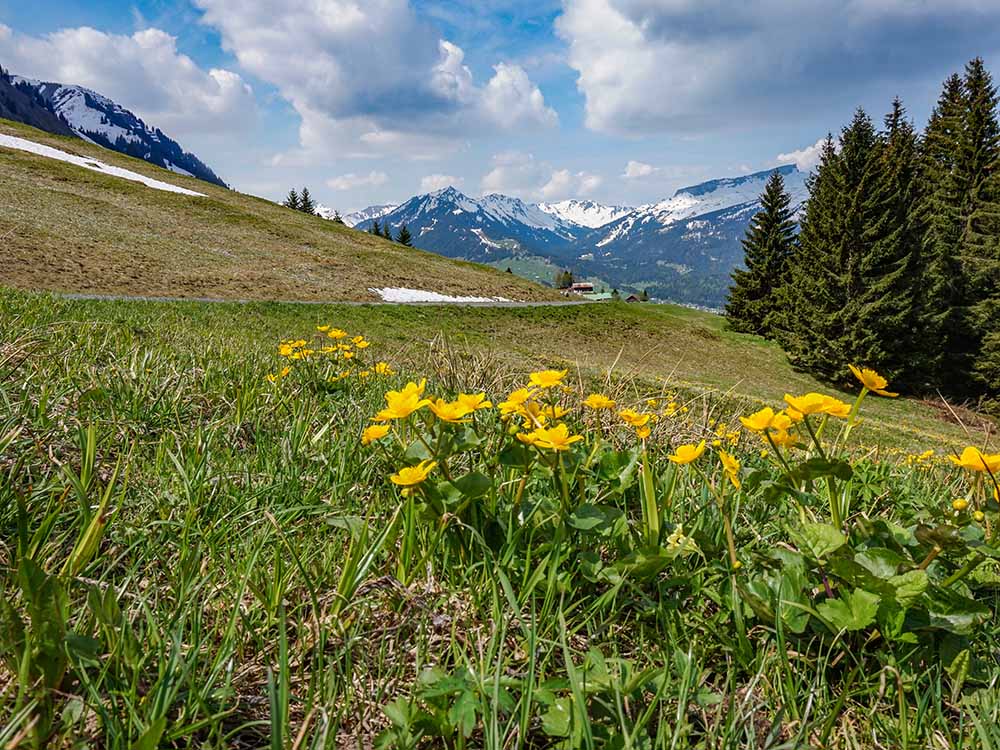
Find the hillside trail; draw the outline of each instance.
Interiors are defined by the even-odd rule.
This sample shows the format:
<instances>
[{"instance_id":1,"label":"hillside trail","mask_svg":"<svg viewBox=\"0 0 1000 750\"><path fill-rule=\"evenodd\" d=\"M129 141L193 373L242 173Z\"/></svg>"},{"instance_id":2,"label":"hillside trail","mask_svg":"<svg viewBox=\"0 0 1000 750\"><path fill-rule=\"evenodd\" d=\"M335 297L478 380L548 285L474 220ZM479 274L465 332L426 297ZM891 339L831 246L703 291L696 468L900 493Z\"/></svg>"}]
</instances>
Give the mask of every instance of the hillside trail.
<instances>
[{"instance_id":1,"label":"hillside trail","mask_svg":"<svg viewBox=\"0 0 1000 750\"><path fill-rule=\"evenodd\" d=\"M278 304L319 306L324 305L335 306L403 306L424 307L447 306L498 308L562 307L601 304L588 300L522 301L462 301L400 301L304 300L231 299L204 297L137 296L125 295L107 295L80 293L64 293L52 292L54 296L71 300L156 302L188 302L218 304Z\"/></svg>"}]
</instances>

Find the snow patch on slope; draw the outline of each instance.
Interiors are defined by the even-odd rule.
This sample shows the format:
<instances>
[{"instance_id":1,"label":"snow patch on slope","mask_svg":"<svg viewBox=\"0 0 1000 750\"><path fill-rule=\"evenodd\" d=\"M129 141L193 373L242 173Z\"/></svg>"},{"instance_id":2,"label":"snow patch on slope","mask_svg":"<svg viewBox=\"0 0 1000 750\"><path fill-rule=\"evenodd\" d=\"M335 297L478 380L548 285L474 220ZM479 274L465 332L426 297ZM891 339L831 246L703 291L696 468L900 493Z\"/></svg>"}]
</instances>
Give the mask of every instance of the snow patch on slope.
<instances>
[{"instance_id":1,"label":"snow patch on slope","mask_svg":"<svg viewBox=\"0 0 1000 750\"><path fill-rule=\"evenodd\" d=\"M124 169L108 165L94 159L84 158L53 148L24 139L0 133L0 147L4 147L28 152L45 157L61 161L103 174L141 183L151 188L164 191L205 198L204 194L173 185Z\"/></svg>"},{"instance_id":2,"label":"snow patch on slope","mask_svg":"<svg viewBox=\"0 0 1000 750\"><path fill-rule=\"evenodd\" d=\"M379 294L385 302L400 303L432 303L436 302L451 303L476 303L511 302L507 298L499 297L451 296L430 291L406 288L369 288L370 292Z\"/></svg>"},{"instance_id":3,"label":"snow patch on slope","mask_svg":"<svg viewBox=\"0 0 1000 750\"><path fill-rule=\"evenodd\" d=\"M582 226L595 229L610 223L635 210L631 207L619 206L609 206L590 201L583 201L571 199L555 203L542 203L537 205L540 210L568 222Z\"/></svg>"}]
</instances>

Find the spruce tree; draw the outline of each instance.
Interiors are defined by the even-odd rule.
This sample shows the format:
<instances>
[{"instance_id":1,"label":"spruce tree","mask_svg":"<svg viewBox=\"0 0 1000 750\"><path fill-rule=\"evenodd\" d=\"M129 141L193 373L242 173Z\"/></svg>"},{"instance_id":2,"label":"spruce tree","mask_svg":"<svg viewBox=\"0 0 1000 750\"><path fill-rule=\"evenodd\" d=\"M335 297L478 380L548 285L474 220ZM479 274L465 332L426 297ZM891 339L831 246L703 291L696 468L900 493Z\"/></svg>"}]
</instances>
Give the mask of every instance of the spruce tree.
<instances>
[{"instance_id":1,"label":"spruce tree","mask_svg":"<svg viewBox=\"0 0 1000 750\"><path fill-rule=\"evenodd\" d=\"M382 236L382 233L380 225L377 219L373 219L372 223L369 228L369 233L376 236Z\"/></svg>"},{"instance_id":2,"label":"spruce tree","mask_svg":"<svg viewBox=\"0 0 1000 750\"><path fill-rule=\"evenodd\" d=\"M779 308L778 291L785 285L795 241L795 224L790 207L791 198L786 192L782 175L776 169L769 178L761 198L761 209L752 219L743 242L745 268L733 271L733 282L726 305L726 317L734 330L766 336L773 334L771 328Z\"/></svg>"},{"instance_id":3,"label":"spruce tree","mask_svg":"<svg viewBox=\"0 0 1000 750\"><path fill-rule=\"evenodd\" d=\"M990 75L981 59L977 58L967 64L964 85L967 108L957 166L961 184L966 190L960 213L962 225L959 250L969 288L969 319L975 343L973 371L978 387L995 394L1000 392L1000 281L1000 125L997 118L998 95Z\"/></svg>"},{"instance_id":4,"label":"spruce tree","mask_svg":"<svg viewBox=\"0 0 1000 750\"><path fill-rule=\"evenodd\" d=\"M396 237L396 242L408 247L412 247L412 236L404 222L401 227Z\"/></svg>"},{"instance_id":5,"label":"spruce tree","mask_svg":"<svg viewBox=\"0 0 1000 750\"><path fill-rule=\"evenodd\" d=\"M307 187L303 187L300 195L299 210L310 215L315 215L316 209L315 204L312 199Z\"/></svg>"},{"instance_id":6,"label":"spruce tree","mask_svg":"<svg viewBox=\"0 0 1000 750\"><path fill-rule=\"evenodd\" d=\"M383 237L388 240L393 241L393 237L388 220L383 222Z\"/></svg>"},{"instance_id":7,"label":"spruce tree","mask_svg":"<svg viewBox=\"0 0 1000 750\"><path fill-rule=\"evenodd\" d=\"M343 218L339 213L339 211L335 209L334 214L332 221L339 224L344 224Z\"/></svg>"},{"instance_id":8,"label":"spruce tree","mask_svg":"<svg viewBox=\"0 0 1000 750\"><path fill-rule=\"evenodd\" d=\"M968 322L969 317L967 284L959 250L959 241L962 230L960 212L964 191L958 169L958 158L965 122L966 100L961 77L954 75L946 80L942 93L926 127L921 147L915 223L921 236L921 252L924 260L923 289L920 325L924 338L932 347L926 351L926 375L931 385L949 393L959 393L966 390L975 344Z\"/></svg>"},{"instance_id":9,"label":"spruce tree","mask_svg":"<svg viewBox=\"0 0 1000 750\"><path fill-rule=\"evenodd\" d=\"M300 210L300 198L296 190L293 187L289 192L283 203L285 207L295 210Z\"/></svg>"},{"instance_id":10,"label":"spruce tree","mask_svg":"<svg viewBox=\"0 0 1000 750\"><path fill-rule=\"evenodd\" d=\"M902 103L896 98L891 112L885 117L885 129L872 160L872 179L863 196L864 203L860 212L864 220L864 252L859 259L860 285L850 304L853 313L847 352L853 362L876 369L898 386L909 389L925 389L928 384L926 379L928 350L937 344L926 339L920 331L922 282L922 263L920 241L915 218L915 195L917 174L918 140L912 125L907 121Z\"/></svg>"}]
</instances>

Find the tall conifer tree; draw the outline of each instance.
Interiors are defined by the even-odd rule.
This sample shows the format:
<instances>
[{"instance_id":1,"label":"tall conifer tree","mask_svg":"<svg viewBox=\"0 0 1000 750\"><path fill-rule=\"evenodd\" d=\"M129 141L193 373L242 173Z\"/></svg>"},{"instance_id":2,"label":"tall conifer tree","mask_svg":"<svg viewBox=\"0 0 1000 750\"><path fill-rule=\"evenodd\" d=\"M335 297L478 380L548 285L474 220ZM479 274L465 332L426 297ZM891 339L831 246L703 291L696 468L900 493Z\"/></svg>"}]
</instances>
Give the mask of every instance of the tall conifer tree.
<instances>
[{"instance_id":1,"label":"tall conifer tree","mask_svg":"<svg viewBox=\"0 0 1000 750\"><path fill-rule=\"evenodd\" d=\"M733 271L733 282L726 305L726 316L734 330L771 337L776 312L780 306L776 296L786 282L795 241L795 224L790 207L790 197L786 192L782 175L776 169L769 178L761 198L761 209L753 218L743 241L745 268Z\"/></svg>"}]
</instances>

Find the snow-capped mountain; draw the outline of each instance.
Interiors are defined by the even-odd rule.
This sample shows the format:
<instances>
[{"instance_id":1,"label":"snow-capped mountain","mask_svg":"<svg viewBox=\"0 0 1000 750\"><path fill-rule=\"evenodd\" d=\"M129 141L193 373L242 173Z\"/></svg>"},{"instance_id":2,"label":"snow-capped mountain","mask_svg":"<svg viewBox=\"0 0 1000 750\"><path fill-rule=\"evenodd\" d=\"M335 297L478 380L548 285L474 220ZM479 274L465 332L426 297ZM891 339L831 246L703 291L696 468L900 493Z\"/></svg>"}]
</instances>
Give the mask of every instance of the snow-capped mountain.
<instances>
[{"instance_id":1,"label":"snow-capped mountain","mask_svg":"<svg viewBox=\"0 0 1000 750\"><path fill-rule=\"evenodd\" d=\"M73 137L74 133L69 126L31 86L17 83L0 67L0 117L18 122L58 135Z\"/></svg>"},{"instance_id":2,"label":"snow-capped mountain","mask_svg":"<svg viewBox=\"0 0 1000 750\"><path fill-rule=\"evenodd\" d=\"M342 217L345 224L351 227L355 227L364 222L380 218L396 209L399 204L385 204L381 205L373 205L359 211L352 212ZM332 218L332 211L330 216L324 218Z\"/></svg>"},{"instance_id":3,"label":"snow-capped mountain","mask_svg":"<svg viewBox=\"0 0 1000 750\"><path fill-rule=\"evenodd\" d=\"M538 208L543 211L566 221L577 225L596 229L620 218L634 211L633 207L617 206L609 206L587 200L579 200L571 199L555 203L544 203L538 204Z\"/></svg>"},{"instance_id":4,"label":"snow-capped mountain","mask_svg":"<svg viewBox=\"0 0 1000 750\"><path fill-rule=\"evenodd\" d=\"M77 136L100 146L141 159L179 174L190 176L225 187L225 183L206 165L157 128L148 125L131 112L104 96L79 86L33 80L11 75L11 81L22 88L29 87L35 91L40 101L44 101L52 111L63 119Z\"/></svg>"},{"instance_id":5,"label":"snow-capped mountain","mask_svg":"<svg viewBox=\"0 0 1000 750\"><path fill-rule=\"evenodd\" d=\"M742 240L751 219L760 209L760 196L773 169L741 177L714 180L678 190L670 199L639 208L610 224L593 231L572 247L580 272L600 275L616 285L643 284L654 296L711 307L721 307L730 283L732 270L743 263ZM793 210L797 211L808 197L806 175L791 164L777 168L784 178L786 191L791 197Z\"/></svg>"},{"instance_id":6,"label":"snow-capped mountain","mask_svg":"<svg viewBox=\"0 0 1000 750\"><path fill-rule=\"evenodd\" d=\"M450 256L480 261L492 260L526 252L545 254L567 246L583 234L586 228L569 222L513 197L493 193L476 200L450 187L428 194L416 196L380 217L395 232L405 223L413 236L415 246ZM357 223L356 228L366 230L371 226L371 218Z\"/></svg>"}]
</instances>

